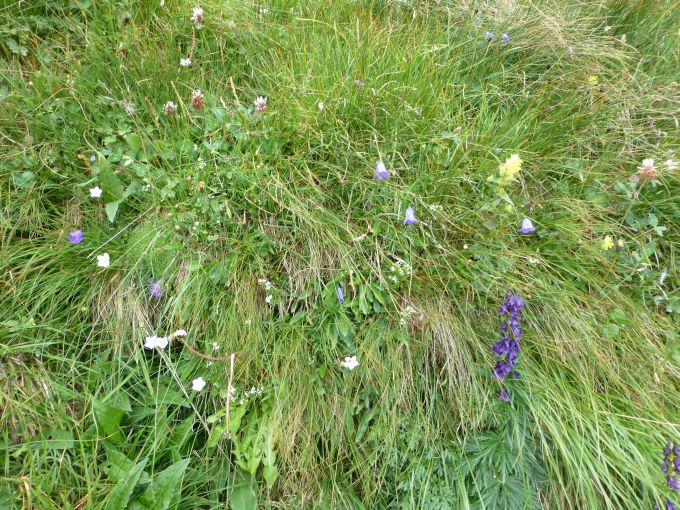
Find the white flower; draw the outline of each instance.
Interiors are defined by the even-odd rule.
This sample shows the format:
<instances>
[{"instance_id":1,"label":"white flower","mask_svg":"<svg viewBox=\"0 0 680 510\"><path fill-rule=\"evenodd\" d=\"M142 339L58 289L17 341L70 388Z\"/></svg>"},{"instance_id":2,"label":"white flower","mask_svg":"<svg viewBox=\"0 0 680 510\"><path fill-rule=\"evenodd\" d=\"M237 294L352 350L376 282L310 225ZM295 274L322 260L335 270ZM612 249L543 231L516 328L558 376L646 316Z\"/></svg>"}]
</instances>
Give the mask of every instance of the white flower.
<instances>
[{"instance_id":1,"label":"white flower","mask_svg":"<svg viewBox=\"0 0 680 510\"><path fill-rule=\"evenodd\" d=\"M247 319L245 322L246 325L250 325L252 324L252 320L251 319Z\"/></svg>"},{"instance_id":2,"label":"white flower","mask_svg":"<svg viewBox=\"0 0 680 510\"><path fill-rule=\"evenodd\" d=\"M199 392L205 387L206 383L206 381L201 377L198 378L193 380L192 383L192 390L198 392Z\"/></svg>"},{"instance_id":3,"label":"white flower","mask_svg":"<svg viewBox=\"0 0 680 510\"><path fill-rule=\"evenodd\" d=\"M669 171L672 171L677 170L679 165L678 162L673 159L669 159L664 162L664 163L666 167Z\"/></svg>"},{"instance_id":4,"label":"white flower","mask_svg":"<svg viewBox=\"0 0 680 510\"><path fill-rule=\"evenodd\" d=\"M352 356L350 357L345 357L343 362L340 364L345 368L346 368L351 371L352 370L359 366L359 363L356 356Z\"/></svg>"},{"instance_id":5,"label":"white flower","mask_svg":"<svg viewBox=\"0 0 680 510\"><path fill-rule=\"evenodd\" d=\"M187 334L186 330L180 329L176 331L173 334L174 337L183 337L187 336Z\"/></svg>"},{"instance_id":6,"label":"white flower","mask_svg":"<svg viewBox=\"0 0 680 510\"><path fill-rule=\"evenodd\" d=\"M324 103L320 101L317 105L319 110L322 111L323 111L324 107Z\"/></svg>"},{"instance_id":7,"label":"white flower","mask_svg":"<svg viewBox=\"0 0 680 510\"><path fill-rule=\"evenodd\" d=\"M196 24L200 24L204 18L204 12L202 8L198 6L197 6L193 8L192 12L191 21L195 23Z\"/></svg>"},{"instance_id":8,"label":"white flower","mask_svg":"<svg viewBox=\"0 0 680 510\"><path fill-rule=\"evenodd\" d=\"M267 98L262 96L257 96L257 97L253 102L256 108L256 111L261 112L265 110L267 106Z\"/></svg>"},{"instance_id":9,"label":"white flower","mask_svg":"<svg viewBox=\"0 0 680 510\"><path fill-rule=\"evenodd\" d=\"M643 159L642 164L639 168L642 170L652 168L654 167L654 159L650 158L645 158L647 159Z\"/></svg>"},{"instance_id":10,"label":"white flower","mask_svg":"<svg viewBox=\"0 0 680 510\"><path fill-rule=\"evenodd\" d=\"M191 58L187 57L189 58L181 58L180 61L180 66L183 67L187 67L191 65L192 63L192 62Z\"/></svg>"},{"instance_id":11,"label":"white flower","mask_svg":"<svg viewBox=\"0 0 680 510\"><path fill-rule=\"evenodd\" d=\"M92 162L95 162L97 158L96 155L92 155L90 158L91 163Z\"/></svg>"},{"instance_id":12,"label":"white flower","mask_svg":"<svg viewBox=\"0 0 680 510\"><path fill-rule=\"evenodd\" d=\"M269 12L267 8L260 8L259 10L260 14L267 14Z\"/></svg>"},{"instance_id":13,"label":"white flower","mask_svg":"<svg viewBox=\"0 0 680 510\"><path fill-rule=\"evenodd\" d=\"M105 267L103 268L109 267L110 263L110 257L108 253L103 253L105 254L99 255L97 257L97 266L100 267Z\"/></svg>"},{"instance_id":14,"label":"white flower","mask_svg":"<svg viewBox=\"0 0 680 510\"><path fill-rule=\"evenodd\" d=\"M167 337L160 337L153 335L155 336L146 336L145 341L144 347L149 350L156 348L163 349L167 346L169 341Z\"/></svg>"},{"instance_id":15,"label":"white flower","mask_svg":"<svg viewBox=\"0 0 680 510\"><path fill-rule=\"evenodd\" d=\"M90 189L90 196L93 198L100 198L102 195L103 190L97 186L95 187Z\"/></svg>"},{"instance_id":16,"label":"white flower","mask_svg":"<svg viewBox=\"0 0 680 510\"><path fill-rule=\"evenodd\" d=\"M212 350L215 352L219 351L219 349L220 347L218 343L214 342L213 342L212 346Z\"/></svg>"},{"instance_id":17,"label":"white flower","mask_svg":"<svg viewBox=\"0 0 680 510\"><path fill-rule=\"evenodd\" d=\"M273 295L268 295L267 297L266 295L265 301L269 304L271 304L273 299Z\"/></svg>"}]
</instances>

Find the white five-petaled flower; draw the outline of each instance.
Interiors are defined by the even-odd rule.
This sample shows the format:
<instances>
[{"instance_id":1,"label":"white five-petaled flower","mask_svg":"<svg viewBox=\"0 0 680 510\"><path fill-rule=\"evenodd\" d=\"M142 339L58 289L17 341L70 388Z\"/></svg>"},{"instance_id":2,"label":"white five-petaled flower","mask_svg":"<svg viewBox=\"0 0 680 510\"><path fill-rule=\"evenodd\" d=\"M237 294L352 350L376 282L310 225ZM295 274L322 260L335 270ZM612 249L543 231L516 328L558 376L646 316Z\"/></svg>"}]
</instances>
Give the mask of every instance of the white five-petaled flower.
<instances>
[{"instance_id":1,"label":"white five-petaled flower","mask_svg":"<svg viewBox=\"0 0 680 510\"><path fill-rule=\"evenodd\" d=\"M183 67L187 67L191 65L192 63L192 62L191 58L187 57L188 58L181 58L180 61L180 66Z\"/></svg>"},{"instance_id":2,"label":"white five-petaled flower","mask_svg":"<svg viewBox=\"0 0 680 510\"><path fill-rule=\"evenodd\" d=\"M206 383L206 381L201 377L197 378L192 381L192 390L198 392L199 392L205 387Z\"/></svg>"},{"instance_id":3,"label":"white five-petaled flower","mask_svg":"<svg viewBox=\"0 0 680 510\"><path fill-rule=\"evenodd\" d=\"M103 190L97 186L95 187L90 189L90 196L93 198L100 198L102 195Z\"/></svg>"},{"instance_id":4,"label":"white five-petaled flower","mask_svg":"<svg viewBox=\"0 0 680 510\"><path fill-rule=\"evenodd\" d=\"M256 108L256 111L261 112L265 110L267 106L267 98L262 96L257 96L257 97L253 102Z\"/></svg>"},{"instance_id":5,"label":"white five-petaled flower","mask_svg":"<svg viewBox=\"0 0 680 510\"><path fill-rule=\"evenodd\" d=\"M146 336L145 341L144 348L151 350L156 348L163 349L167 346L169 341L167 337L159 337L154 335L152 336Z\"/></svg>"},{"instance_id":6,"label":"white five-petaled flower","mask_svg":"<svg viewBox=\"0 0 680 510\"><path fill-rule=\"evenodd\" d=\"M193 8L192 12L191 21L195 23L195 24L199 24L203 21L204 17L204 12L202 8L198 6L197 6Z\"/></svg>"},{"instance_id":7,"label":"white five-petaled flower","mask_svg":"<svg viewBox=\"0 0 680 510\"><path fill-rule=\"evenodd\" d=\"M110 257L108 253L103 253L105 254L99 255L97 257L97 266L100 267L105 267L103 268L109 267L110 263Z\"/></svg>"},{"instance_id":8,"label":"white five-petaled flower","mask_svg":"<svg viewBox=\"0 0 680 510\"><path fill-rule=\"evenodd\" d=\"M173 337L183 337L187 336L187 334L186 330L180 329L173 333Z\"/></svg>"},{"instance_id":9,"label":"white five-petaled flower","mask_svg":"<svg viewBox=\"0 0 680 510\"><path fill-rule=\"evenodd\" d=\"M346 368L351 371L352 370L359 366L359 363L356 356L352 356L350 357L345 357L343 362L341 363L344 368Z\"/></svg>"}]
</instances>

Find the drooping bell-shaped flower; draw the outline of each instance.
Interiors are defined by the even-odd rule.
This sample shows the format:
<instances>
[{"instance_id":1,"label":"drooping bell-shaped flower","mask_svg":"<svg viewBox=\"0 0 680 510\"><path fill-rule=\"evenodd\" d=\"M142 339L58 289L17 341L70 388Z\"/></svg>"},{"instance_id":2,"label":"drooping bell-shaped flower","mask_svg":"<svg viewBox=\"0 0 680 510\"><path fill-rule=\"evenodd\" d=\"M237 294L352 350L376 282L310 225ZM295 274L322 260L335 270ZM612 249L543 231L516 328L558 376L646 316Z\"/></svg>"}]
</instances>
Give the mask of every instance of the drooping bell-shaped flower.
<instances>
[{"instance_id":1,"label":"drooping bell-shaped flower","mask_svg":"<svg viewBox=\"0 0 680 510\"><path fill-rule=\"evenodd\" d=\"M503 33L501 38L503 42L509 42L510 38L508 34L504 33Z\"/></svg>"},{"instance_id":2,"label":"drooping bell-shaped flower","mask_svg":"<svg viewBox=\"0 0 680 510\"><path fill-rule=\"evenodd\" d=\"M412 207L408 207L405 212L405 217L403 223L405 226L418 224L418 220L415 216L414 211Z\"/></svg>"},{"instance_id":3,"label":"drooping bell-shaped flower","mask_svg":"<svg viewBox=\"0 0 680 510\"><path fill-rule=\"evenodd\" d=\"M150 288L150 295L155 298L161 298L163 294L163 290L159 280L151 283Z\"/></svg>"},{"instance_id":4,"label":"drooping bell-shaped flower","mask_svg":"<svg viewBox=\"0 0 680 510\"><path fill-rule=\"evenodd\" d=\"M79 244L83 239L83 232L80 230L76 230L72 232L71 232L68 237L71 244Z\"/></svg>"},{"instance_id":5,"label":"drooping bell-shaped flower","mask_svg":"<svg viewBox=\"0 0 680 510\"><path fill-rule=\"evenodd\" d=\"M338 286L337 289L337 298L340 303L343 303L345 299L344 294L342 287Z\"/></svg>"},{"instance_id":6,"label":"drooping bell-shaped flower","mask_svg":"<svg viewBox=\"0 0 680 510\"><path fill-rule=\"evenodd\" d=\"M532 233L536 231L536 229L530 219L525 217L521 222L520 228L518 229L519 233L524 234L528 234Z\"/></svg>"},{"instance_id":7,"label":"drooping bell-shaped flower","mask_svg":"<svg viewBox=\"0 0 680 510\"><path fill-rule=\"evenodd\" d=\"M383 180L389 178L391 175L382 161L383 160L378 160L373 178L373 179L378 180Z\"/></svg>"},{"instance_id":8,"label":"drooping bell-shaped flower","mask_svg":"<svg viewBox=\"0 0 680 510\"><path fill-rule=\"evenodd\" d=\"M486 31L485 34L486 39L489 41L491 41L494 37L494 36L493 32L489 31Z\"/></svg>"}]
</instances>

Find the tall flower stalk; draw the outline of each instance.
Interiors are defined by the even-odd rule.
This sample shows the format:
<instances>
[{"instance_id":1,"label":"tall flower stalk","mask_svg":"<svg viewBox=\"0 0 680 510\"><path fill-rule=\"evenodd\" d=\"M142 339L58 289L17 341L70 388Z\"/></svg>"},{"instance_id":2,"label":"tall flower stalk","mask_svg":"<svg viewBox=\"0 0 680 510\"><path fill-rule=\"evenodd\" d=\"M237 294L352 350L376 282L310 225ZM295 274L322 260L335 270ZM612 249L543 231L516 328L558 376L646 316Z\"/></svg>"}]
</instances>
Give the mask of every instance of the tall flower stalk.
<instances>
[{"instance_id":1,"label":"tall flower stalk","mask_svg":"<svg viewBox=\"0 0 680 510\"><path fill-rule=\"evenodd\" d=\"M499 399L505 401L510 400L510 394L504 383L508 377L515 379L519 377L519 372L515 370L517 359L519 354L523 331L520 324L521 312L524 306L524 302L519 295L508 292L505 300L499 310L499 314L503 319L501 326L501 339L494 344L492 348L493 354L499 358L494 367L494 374L498 380L502 382L502 387L499 393Z\"/></svg>"}]
</instances>

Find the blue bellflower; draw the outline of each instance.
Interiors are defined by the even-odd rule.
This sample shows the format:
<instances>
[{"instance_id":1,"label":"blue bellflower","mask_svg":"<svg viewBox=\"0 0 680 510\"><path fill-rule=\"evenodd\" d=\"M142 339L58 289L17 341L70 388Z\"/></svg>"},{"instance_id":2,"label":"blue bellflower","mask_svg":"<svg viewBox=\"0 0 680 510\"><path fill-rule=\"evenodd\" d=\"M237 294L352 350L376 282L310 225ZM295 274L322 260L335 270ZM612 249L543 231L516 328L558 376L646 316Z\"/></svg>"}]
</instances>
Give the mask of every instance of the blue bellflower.
<instances>
[{"instance_id":1,"label":"blue bellflower","mask_svg":"<svg viewBox=\"0 0 680 510\"><path fill-rule=\"evenodd\" d=\"M518 230L519 233L524 234L528 234L532 233L536 231L536 229L530 219L525 217L521 222L520 228Z\"/></svg>"},{"instance_id":2,"label":"blue bellflower","mask_svg":"<svg viewBox=\"0 0 680 510\"><path fill-rule=\"evenodd\" d=\"M346 300L345 299L342 287L338 286L337 289L337 298L340 303L342 303Z\"/></svg>"},{"instance_id":3,"label":"blue bellflower","mask_svg":"<svg viewBox=\"0 0 680 510\"><path fill-rule=\"evenodd\" d=\"M389 178L391 174L390 173L386 168L382 160L378 160L373 178L375 180L383 180Z\"/></svg>"},{"instance_id":4,"label":"blue bellflower","mask_svg":"<svg viewBox=\"0 0 680 510\"><path fill-rule=\"evenodd\" d=\"M415 216L414 211L412 207L408 207L405 212L405 217L403 223L405 226L418 224L418 220Z\"/></svg>"},{"instance_id":5,"label":"blue bellflower","mask_svg":"<svg viewBox=\"0 0 680 510\"><path fill-rule=\"evenodd\" d=\"M487 31L485 33L486 40L491 41L494 37L494 36L493 32Z\"/></svg>"},{"instance_id":6,"label":"blue bellflower","mask_svg":"<svg viewBox=\"0 0 680 510\"><path fill-rule=\"evenodd\" d=\"M83 232L80 230L76 230L72 232L71 232L68 237L71 244L79 244L83 239Z\"/></svg>"},{"instance_id":7,"label":"blue bellflower","mask_svg":"<svg viewBox=\"0 0 680 510\"><path fill-rule=\"evenodd\" d=\"M520 296L508 291L505 300L499 310L499 314L503 319L501 325L501 339L496 342L492 347L492 353L499 358L494 367L494 373L498 380L502 382L508 378L517 379L521 375L514 369L519 355L523 331L520 326L520 316L524 303ZM510 395L504 383L498 396L500 400L507 401L510 399Z\"/></svg>"},{"instance_id":8,"label":"blue bellflower","mask_svg":"<svg viewBox=\"0 0 680 510\"><path fill-rule=\"evenodd\" d=\"M150 295L155 298L161 298L163 294L163 290L161 286L160 281L156 281L151 283L150 288Z\"/></svg>"},{"instance_id":9,"label":"blue bellflower","mask_svg":"<svg viewBox=\"0 0 680 510\"><path fill-rule=\"evenodd\" d=\"M503 33L501 38L502 42L509 42L510 38L508 34L507 33Z\"/></svg>"}]
</instances>

